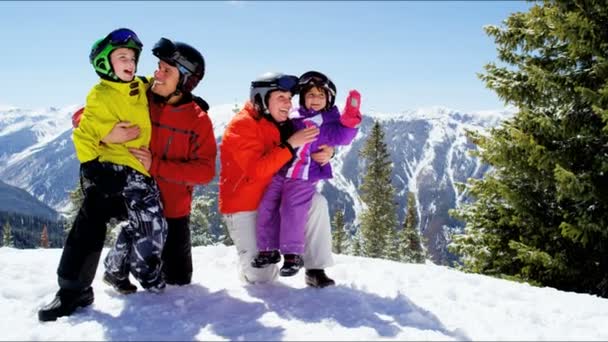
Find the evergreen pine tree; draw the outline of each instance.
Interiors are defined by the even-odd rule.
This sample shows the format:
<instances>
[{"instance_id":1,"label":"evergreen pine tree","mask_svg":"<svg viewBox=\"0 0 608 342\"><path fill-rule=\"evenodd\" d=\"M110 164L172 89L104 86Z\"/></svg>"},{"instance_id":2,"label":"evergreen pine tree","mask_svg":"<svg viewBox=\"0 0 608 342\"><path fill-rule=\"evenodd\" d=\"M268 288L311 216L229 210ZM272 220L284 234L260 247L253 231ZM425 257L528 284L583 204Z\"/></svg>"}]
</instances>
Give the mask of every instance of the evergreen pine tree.
<instances>
[{"instance_id":1,"label":"evergreen pine tree","mask_svg":"<svg viewBox=\"0 0 608 342\"><path fill-rule=\"evenodd\" d=\"M216 244L220 243L229 246L234 244L229 234L225 223L221 215L218 210L218 197L217 192L211 191L207 191L193 198L192 209L197 208L198 212L194 214L194 220L191 212L191 222L195 222L196 227L191 227L191 235L202 234L199 242L203 245ZM197 200L197 204L193 202Z\"/></svg>"},{"instance_id":2,"label":"evergreen pine tree","mask_svg":"<svg viewBox=\"0 0 608 342\"><path fill-rule=\"evenodd\" d=\"M469 132L470 137L480 148L476 155L494 168L481 180L470 180L467 188L474 201L451 213L466 222L464 235L454 237L450 250L460 255L465 270L516 279L569 291L586 292L608 297L608 33L608 7L604 1L547 1L535 5L527 11L512 14L502 27L488 26L485 31L496 41L501 66L491 62L486 67L486 73L480 76L505 102L518 108L518 113L487 134Z\"/></svg>"},{"instance_id":3,"label":"evergreen pine tree","mask_svg":"<svg viewBox=\"0 0 608 342\"><path fill-rule=\"evenodd\" d=\"M395 244L394 231L397 225L397 217L395 199L395 189L391 182L392 164L386 143L384 141L384 133L380 124L377 120L373 126L371 133L360 154L367 169L360 188L361 198L366 206L361 215L361 232L362 236L361 251L363 256L380 258L387 257L392 248L386 248Z\"/></svg>"},{"instance_id":4,"label":"evergreen pine tree","mask_svg":"<svg viewBox=\"0 0 608 342\"><path fill-rule=\"evenodd\" d=\"M362 245L362 236L361 229L357 229L353 237L352 238L352 242L350 250L350 254L356 256L363 256Z\"/></svg>"},{"instance_id":5,"label":"evergreen pine tree","mask_svg":"<svg viewBox=\"0 0 608 342\"><path fill-rule=\"evenodd\" d=\"M219 197L217 192L213 192L208 195L211 199L211 205L208 209L207 215L210 222L212 222L218 226L217 231L215 238L216 243L220 243L228 246L235 245L229 233L226 225L219 210L219 202L218 204Z\"/></svg>"},{"instance_id":6,"label":"evergreen pine tree","mask_svg":"<svg viewBox=\"0 0 608 342\"><path fill-rule=\"evenodd\" d=\"M398 231L394 228L387 231L386 244L384 258L391 260L398 261L402 260L399 249L400 244Z\"/></svg>"},{"instance_id":7,"label":"evergreen pine tree","mask_svg":"<svg viewBox=\"0 0 608 342\"><path fill-rule=\"evenodd\" d=\"M40 247L45 248L49 248L49 238L46 224L43 224L43 228L41 233L40 242Z\"/></svg>"},{"instance_id":8,"label":"evergreen pine tree","mask_svg":"<svg viewBox=\"0 0 608 342\"><path fill-rule=\"evenodd\" d=\"M210 230L210 226L208 218L208 213L212 204L212 200L203 195L193 198L190 219L191 241L193 246L202 246L211 245L215 242Z\"/></svg>"},{"instance_id":9,"label":"evergreen pine tree","mask_svg":"<svg viewBox=\"0 0 608 342\"><path fill-rule=\"evenodd\" d=\"M15 247L14 245L12 233L12 229L11 225L7 220L3 226L3 246L6 247Z\"/></svg>"},{"instance_id":10,"label":"evergreen pine tree","mask_svg":"<svg viewBox=\"0 0 608 342\"><path fill-rule=\"evenodd\" d=\"M82 204L84 199L84 195L81 186L80 182L78 182L76 188L69 192L69 203L68 210L65 214L66 218L64 222L64 231L67 232L71 229L80 208Z\"/></svg>"},{"instance_id":11,"label":"evergreen pine tree","mask_svg":"<svg viewBox=\"0 0 608 342\"><path fill-rule=\"evenodd\" d=\"M408 192L407 211L402 230L401 231L399 251L402 261L409 263L424 263L426 255L422 245L421 236L419 231L417 228L417 210L415 194L411 192Z\"/></svg>"},{"instance_id":12,"label":"evergreen pine tree","mask_svg":"<svg viewBox=\"0 0 608 342\"><path fill-rule=\"evenodd\" d=\"M344 218L344 213L343 209L339 209L335 211L332 226L333 226L332 237L333 252L337 254L343 254L345 251L346 238Z\"/></svg>"}]
</instances>

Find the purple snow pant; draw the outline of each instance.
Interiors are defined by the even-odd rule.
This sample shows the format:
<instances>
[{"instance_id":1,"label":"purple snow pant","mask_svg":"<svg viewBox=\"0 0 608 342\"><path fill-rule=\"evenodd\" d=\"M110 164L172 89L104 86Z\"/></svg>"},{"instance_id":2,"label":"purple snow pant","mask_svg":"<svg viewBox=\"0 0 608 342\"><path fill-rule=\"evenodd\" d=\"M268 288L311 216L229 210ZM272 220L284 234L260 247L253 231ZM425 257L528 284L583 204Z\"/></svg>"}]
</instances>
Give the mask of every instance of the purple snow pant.
<instances>
[{"instance_id":1,"label":"purple snow pant","mask_svg":"<svg viewBox=\"0 0 608 342\"><path fill-rule=\"evenodd\" d=\"M316 191L316 181L312 182L307 180L287 178L277 174L273 178L264 195L259 206L256 231L257 235L257 246L259 251L280 250L282 254L303 254L305 241L305 225L307 221L313 195Z\"/></svg>"}]
</instances>

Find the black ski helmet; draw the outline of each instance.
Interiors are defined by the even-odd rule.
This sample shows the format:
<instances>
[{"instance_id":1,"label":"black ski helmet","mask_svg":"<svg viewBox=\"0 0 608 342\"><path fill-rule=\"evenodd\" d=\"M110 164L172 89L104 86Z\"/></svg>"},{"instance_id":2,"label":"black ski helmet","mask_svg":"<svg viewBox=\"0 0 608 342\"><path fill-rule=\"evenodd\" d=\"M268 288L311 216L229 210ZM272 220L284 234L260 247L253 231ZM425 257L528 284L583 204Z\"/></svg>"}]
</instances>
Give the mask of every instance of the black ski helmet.
<instances>
[{"instance_id":1,"label":"black ski helmet","mask_svg":"<svg viewBox=\"0 0 608 342\"><path fill-rule=\"evenodd\" d=\"M299 100L300 106L305 107L305 94L313 87L318 87L325 90L327 98L327 104L325 109L327 110L334 106L337 92L337 89L335 85L332 80L322 73L315 71L309 71L302 74L299 78Z\"/></svg>"},{"instance_id":2,"label":"black ski helmet","mask_svg":"<svg viewBox=\"0 0 608 342\"><path fill-rule=\"evenodd\" d=\"M251 82L250 95L250 99L258 111L263 114L268 114L268 99L271 92L276 90L289 91L294 95L297 91L298 79L295 75L290 75L274 72L269 72L260 76Z\"/></svg>"},{"instance_id":3,"label":"black ski helmet","mask_svg":"<svg viewBox=\"0 0 608 342\"><path fill-rule=\"evenodd\" d=\"M161 38L152 49L153 55L167 63L178 68L180 77L176 90L186 93L191 93L192 91L204 77L205 69L205 62L201 53L190 45L182 42L174 42L166 38Z\"/></svg>"}]
</instances>

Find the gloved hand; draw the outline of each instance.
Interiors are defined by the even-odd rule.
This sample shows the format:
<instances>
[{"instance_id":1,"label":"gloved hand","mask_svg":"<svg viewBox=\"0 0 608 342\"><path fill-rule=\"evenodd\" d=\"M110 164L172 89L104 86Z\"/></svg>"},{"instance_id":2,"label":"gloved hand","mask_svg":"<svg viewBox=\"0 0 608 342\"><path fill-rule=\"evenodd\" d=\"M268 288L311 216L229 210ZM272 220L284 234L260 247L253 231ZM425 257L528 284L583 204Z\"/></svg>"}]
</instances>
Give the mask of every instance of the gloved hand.
<instances>
[{"instance_id":1,"label":"gloved hand","mask_svg":"<svg viewBox=\"0 0 608 342\"><path fill-rule=\"evenodd\" d=\"M351 90L347 96L346 103L344 109L340 118L341 123L346 127L352 128L356 128L360 123L362 119L360 111L360 101L361 97L360 93L356 90Z\"/></svg>"},{"instance_id":2,"label":"gloved hand","mask_svg":"<svg viewBox=\"0 0 608 342\"><path fill-rule=\"evenodd\" d=\"M84 107L82 107L72 114L72 122L73 128L77 128L79 125L82 115L84 111Z\"/></svg>"}]
</instances>

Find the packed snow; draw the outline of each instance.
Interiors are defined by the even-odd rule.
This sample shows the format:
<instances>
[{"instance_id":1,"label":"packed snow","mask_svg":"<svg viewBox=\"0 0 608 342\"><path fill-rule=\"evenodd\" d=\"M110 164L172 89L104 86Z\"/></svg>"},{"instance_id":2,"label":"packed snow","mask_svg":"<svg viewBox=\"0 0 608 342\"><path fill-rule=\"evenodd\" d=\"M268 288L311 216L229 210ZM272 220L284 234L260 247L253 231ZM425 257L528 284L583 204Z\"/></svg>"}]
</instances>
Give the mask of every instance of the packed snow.
<instances>
[{"instance_id":1,"label":"packed snow","mask_svg":"<svg viewBox=\"0 0 608 342\"><path fill-rule=\"evenodd\" d=\"M0 340L336 340L608 340L608 299L545 288L473 274L468 274L433 264L406 264L377 259L339 255L335 255L336 265L327 269L328 274L336 280L336 286L323 289L310 288L305 285L303 271L291 278L279 278L275 283L253 285L241 283L236 272L236 252L234 247L209 246L193 248L195 270L192 284L180 287L170 286L160 295L148 293L140 288L137 293L126 296L118 294L101 282L103 264L99 266L94 283L95 301L93 305L79 309L71 316L59 318L56 322L40 323L37 318L37 310L52 299L57 289L55 273L62 249L20 250L6 247L0 248L0 276L2 280L0 291Z\"/></svg>"}]
</instances>

